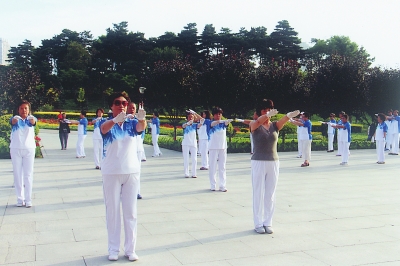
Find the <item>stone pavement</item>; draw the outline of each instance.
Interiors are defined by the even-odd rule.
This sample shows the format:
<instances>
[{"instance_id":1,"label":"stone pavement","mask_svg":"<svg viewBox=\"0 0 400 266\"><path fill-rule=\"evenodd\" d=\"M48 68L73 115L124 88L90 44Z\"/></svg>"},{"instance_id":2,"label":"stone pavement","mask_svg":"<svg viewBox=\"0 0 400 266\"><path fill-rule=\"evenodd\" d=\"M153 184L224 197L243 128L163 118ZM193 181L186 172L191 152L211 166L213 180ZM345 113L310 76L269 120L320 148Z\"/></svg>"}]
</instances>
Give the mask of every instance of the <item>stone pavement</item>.
<instances>
[{"instance_id":1,"label":"stone pavement","mask_svg":"<svg viewBox=\"0 0 400 266\"><path fill-rule=\"evenodd\" d=\"M151 158L152 146L145 146L148 161L142 164L141 192L143 199L138 201L138 237L136 251L140 258L134 265L371 265L400 265L400 156L386 156L386 165L377 165L375 150L352 150L348 166L340 166L340 158L331 153L313 151L310 167L300 168L301 159L297 159L294 152L280 153L281 171L277 190L276 209L273 226L276 233L260 235L253 232L250 168L250 154L229 154L227 166L227 193L209 191L208 171L198 171L198 179L184 178L182 153L162 149L163 157ZM87 137L85 143L87 158L75 159L76 131L70 134L68 151L61 151L57 131L41 130L44 158L35 160L33 208L17 208L14 193L11 160L0 160L0 265L102 265L131 263L124 257L122 246L118 262L108 262L105 218L105 208L103 203L101 173L94 169L91 135Z\"/></svg>"}]
</instances>

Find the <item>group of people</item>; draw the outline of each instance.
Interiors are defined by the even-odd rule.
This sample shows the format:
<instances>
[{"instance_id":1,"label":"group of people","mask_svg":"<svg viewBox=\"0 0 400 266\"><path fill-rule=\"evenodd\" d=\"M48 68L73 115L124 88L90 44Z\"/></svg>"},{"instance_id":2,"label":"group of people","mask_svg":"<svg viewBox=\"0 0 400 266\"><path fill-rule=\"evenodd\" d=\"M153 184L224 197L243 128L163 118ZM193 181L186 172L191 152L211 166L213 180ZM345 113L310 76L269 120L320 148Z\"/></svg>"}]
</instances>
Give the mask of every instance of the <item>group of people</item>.
<instances>
[{"instance_id":1,"label":"group of people","mask_svg":"<svg viewBox=\"0 0 400 266\"><path fill-rule=\"evenodd\" d=\"M141 161L145 158L143 144L144 131L147 127L146 113L142 103L137 107L125 92L117 92L110 95L108 103L113 115L103 119L104 110L100 109L96 110L97 118L93 119L94 127L93 139L95 150L95 163L102 174L108 238L108 259L112 261L118 260L121 225L120 203L122 205L123 219L125 231L124 251L127 258L132 262L138 259L135 249L137 234L137 201L140 190ZM311 129L310 114L306 112L302 113L298 110L290 112L275 122L270 121L278 112L275 108L272 100L264 99L257 102L253 120L236 120L249 125L252 139L251 174L252 184L254 229L258 234L273 233L272 223L275 201L275 194L279 173L279 159L277 151L278 133L288 121L299 127L299 145L304 162L301 167L309 166L311 155ZM211 113L205 110L199 114L192 110L187 111L186 121L182 126L183 130L182 151L184 162L184 176L196 178L197 154L196 131L199 139L199 148L202 159L201 170L209 170L210 190L226 192L226 167L227 152L226 129L233 119L223 119L223 110L217 106ZM11 118L12 132L10 150L12 158L17 202L17 206L31 207L33 165L35 149L34 136L34 129L37 119L30 114L30 104L25 101L19 105L18 114ZM333 136L338 128L338 143L343 165L347 164L351 134L351 127L346 113L339 113L340 121L336 121L335 115L331 114L328 124L328 153L333 151ZM377 147L384 148L383 140L387 135L387 127L385 120L398 126L399 116L386 117L382 114L377 114L378 124L376 132ZM68 121L63 113L62 119L64 124L78 123L78 137L77 153L81 142L79 135L86 135L85 122L85 114L81 113L80 120ZM152 121L152 133L159 135L159 123L158 114L154 113ZM59 130L62 149L66 149L66 141L61 141L61 133L69 133L65 126ZM161 156L158 146L154 148L154 156ZM217 168L219 175L219 185L216 179ZM192 166L190 171L189 162L191 153ZM159 137L153 136L153 144ZM396 152L396 147L392 146L392 150Z\"/></svg>"}]
</instances>

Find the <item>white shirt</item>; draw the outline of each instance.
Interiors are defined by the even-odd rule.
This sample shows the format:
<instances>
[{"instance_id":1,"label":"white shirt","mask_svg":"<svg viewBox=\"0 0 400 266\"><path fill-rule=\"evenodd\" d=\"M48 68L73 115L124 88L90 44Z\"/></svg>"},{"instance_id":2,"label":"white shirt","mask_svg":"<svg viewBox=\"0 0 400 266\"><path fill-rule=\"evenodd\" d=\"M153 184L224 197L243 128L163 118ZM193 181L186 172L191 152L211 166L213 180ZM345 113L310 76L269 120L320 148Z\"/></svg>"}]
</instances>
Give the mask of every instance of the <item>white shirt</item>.
<instances>
[{"instance_id":1,"label":"white shirt","mask_svg":"<svg viewBox=\"0 0 400 266\"><path fill-rule=\"evenodd\" d=\"M102 138L99 125L102 120L105 120L105 118L101 118L97 120L97 118L95 119L93 119L94 125L94 129L93 133L92 138L97 140L102 139ZM97 121L94 121L95 120Z\"/></svg>"},{"instance_id":2,"label":"white shirt","mask_svg":"<svg viewBox=\"0 0 400 266\"><path fill-rule=\"evenodd\" d=\"M31 124L29 120L27 118L22 120L20 119L19 118L17 123L13 125L11 123L12 117L10 120L11 127L12 129L10 138L11 138L10 148L23 149L35 149L36 147L35 141L34 138L35 137L34 128L35 124ZM35 119L35 123L37 121L36 117Z\"/></svg>"},{"instance_id":3,"label":"white shirt","mask_svg":"<svg viewBox=\"0 0 400 266\"><path fill-rule=\"evenodd\" d=\"M209 142L209 149L227 149L226 132L226 127L225 123L220 123L212 127L210 127L209 133L210 137Z\"/></svg>"},{"instance_id":4,"label":"white shirt","mask_svg":"<svg viewBox=\"0 0 400 266\"><path fill-rule=\"evenodd\" d=\"M192 123L194 124L188 125L183 129L183 139L181 144L183 145L195 147L197 146L196 133L197 126L198 124L196 123Z\"/></svg>"},{"instance_id":5,"label":"white shirt","mask_svg":"<svg viewBox=\"0 0 400 266\"><path fill-rule=\"evenodd\" d=\"M198 138L202 140L208 140L207 127L207 126L208 125L204 124L197 130L198 134Z\"/></svg>"},{"instance_id":6,"label":"white shirt","mask_svg":"<svg viewBox=\"0 0 400 266\"><path fill-rule=\"evenodd\" d=\"M117 123L112 127L110 131L105 134L102 134L103 140L103 157L101 171L103 175L112 174L125 174L140 173L140 168L137 156L137 138L138 134L136 130L137 120L131 120L127 119L120 127ZM104 123L104 119L100 124Z\"/></svg>"}]
</instances>

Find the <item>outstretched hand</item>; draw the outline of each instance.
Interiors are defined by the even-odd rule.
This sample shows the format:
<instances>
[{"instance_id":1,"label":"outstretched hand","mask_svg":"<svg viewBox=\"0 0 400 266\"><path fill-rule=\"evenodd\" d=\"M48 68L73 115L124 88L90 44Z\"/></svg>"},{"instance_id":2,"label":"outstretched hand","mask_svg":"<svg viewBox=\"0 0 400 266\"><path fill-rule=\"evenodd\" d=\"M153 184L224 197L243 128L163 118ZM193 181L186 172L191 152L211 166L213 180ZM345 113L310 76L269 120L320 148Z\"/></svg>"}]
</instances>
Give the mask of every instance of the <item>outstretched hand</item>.
<instances>
[{"instance_id":1,"label":"outstretched hand","mask_svg":"<svg viewBox=\"0 0 400 266\"><path fill-rule=\"evenodd\" d=\"M126 113L124 112L119 113L116 117L115 117L111 120L115 123L119 123L124 122L126 118Z\"/></svg>"},{"instance_id":2,"label":"outstretched hand","mask_svg":"<svg viewBox=\"0 0 400 266\"><path fill-rule=\"evenodd\" d=\"M300 111L298 110L294 110L296 111L289 112L285 115L290 119L291 118L293 118L299 115L300 113Z\"/></svg>"},{"instance_id":3,"label":"outstretched hand","mask_svg":"<svg viewBox=\"0 0 400 266\"><path fill-rule=\"evenodd\" d=\"M138 111L136 116L139 121L145 120L146 112L144 109L144 104L142 103L143 104L139 104L139 106Z\"/></svg>"},{"instance_id":4,"label":"outstretched hand","mask_svg":"<svg viewBox=\"0 0 400 266\"><path fill-rule=\"evenodd\" d=\"M277 115L279 113L277 109L272 109L266 113L267 118L268 117L271 117Z\"/></svg>"}]
</instances>

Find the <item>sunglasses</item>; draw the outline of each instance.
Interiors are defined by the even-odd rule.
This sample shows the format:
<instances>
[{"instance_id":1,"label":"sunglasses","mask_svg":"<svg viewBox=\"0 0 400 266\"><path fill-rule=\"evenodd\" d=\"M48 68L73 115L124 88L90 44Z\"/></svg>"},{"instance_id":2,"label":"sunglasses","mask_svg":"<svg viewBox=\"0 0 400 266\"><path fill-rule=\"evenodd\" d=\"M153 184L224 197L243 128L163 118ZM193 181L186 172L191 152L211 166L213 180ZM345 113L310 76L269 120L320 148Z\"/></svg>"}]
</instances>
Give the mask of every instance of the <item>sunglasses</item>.
<instances>
[{"instance_id":1,"label":"sunglasses","mask_svg":"<svg viewBox=\"0 0 400 266\"><path fill-rule=\"evenodd\" d=\"M121 105L125 107L128 105L128 101L124 101L116 100L112 103L116 106L120 106Z\"/></svg>"}]
</instances>

